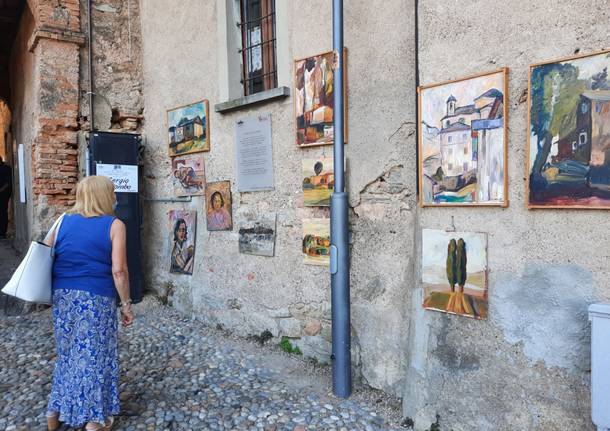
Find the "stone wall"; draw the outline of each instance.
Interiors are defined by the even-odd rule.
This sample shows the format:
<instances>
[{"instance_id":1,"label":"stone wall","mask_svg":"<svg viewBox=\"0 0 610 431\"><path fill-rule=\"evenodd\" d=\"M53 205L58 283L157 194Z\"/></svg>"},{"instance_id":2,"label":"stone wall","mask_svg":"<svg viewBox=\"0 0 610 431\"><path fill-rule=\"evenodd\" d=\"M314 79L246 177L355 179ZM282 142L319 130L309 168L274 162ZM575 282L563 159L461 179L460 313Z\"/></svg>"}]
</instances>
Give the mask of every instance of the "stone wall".
<instances>
[{"instance_id":1,"label":"stone wall","mask_svg":"<svg viewBox=\"0 0 610 431\"><path fill-rule=\"evenodd\" d=\"M239 254L237 227L230 232L210 232L206 231L204 199L196 197L188 204L148 202L145 207L144 234L145 272L148 286L165 295L169 293L174 306L213 325L219 324L241 335L258 335L268 329L275 337L288 336L305 354L327 363L330 359L330 277L327 268L304 265L301 250L302 218L330 216L327 208L303 208L300 173L302 159L332 153L332 147L300 149L294 144L293 99L289 98L225 114L214 113L214 105L227 100L219 100L218 25L226 17L218 17L217 1L189 0L176 4L155 0L141 2L144 86L146 124L144 130L146 149L143 192L147 198L167 198L172 196L170 159L167 146L166 109L209 98L211 109L210 121L211 151L205 155L207 181L230 180L233 185L234 226L249 212L277 212L278 219L275 257L269 258ZM413 69L413 36L405 30L413 24L410 2L388 1L388 8L370 14L370 1L351 1L346 9L345 43L348 48L349 79L349 142L346 147L352 227L352 292L353 360L362 376L370 385L399 394L405 369L409 299L407 286L413 278L415 184L414 179L414 131L414 74L400 71ZM239 193L235 187L233 127L238 118L271 111L272 117L275 190L271 192ZM279 16L284 16L277 33L287 35L280 43L289 52L288 59L279 62L280 74L291 74L292 60L332 49L331 4L325 0L302 2L276 2ZM193 276L169 275L169 241L167 211L182 208L198 211L196 264ZM362 43L362 32L366 27L367 43Z\"/></svg>"},{"instance_id":2,"label":"stone wall","mask_svg":"<svg viewBox=\"0 0 610 431\"><path fill-rule=\"evenodd\" d=\"M493 70L503 66L509 67L509 208L425 208L419 211L418 227L445 229L454 226L459 231L488 232L489 284L489 319L480 321L421 310L421 288L414 283L411 323L410 371L405 384L404 413L415 420L416 429L428 429L440 414L441 429L466 430L588 430L593 428L590 418L590 330L587 318L587 307L590 302L610 299L608 253L598 251L610 247L606 211L562 210L525 210L526 193L524 188L527 117L527 93L529 64L571 55L598 51L609 46L608 1L541 1L535 3L520 1L420 2L420 77L423 85Z\"/></svg>"},{"instance_id":3,"label":"stone wall","mask_svg":"<svg viewBox=\"0 0 610 431\"><path fill-rule=\"evenodd\" d=\"M139 131L143 118L141 50L142 44L141 37L138 0L92 0L93 61L95 129L100 130L129 131ZM81 110L80 125L82 130L90 130L89 117L89 84L88 49L84 46L81 52ZM81 0L82 20L82 32L88 31L87 0Z\"/></svg>"}]
</instances>

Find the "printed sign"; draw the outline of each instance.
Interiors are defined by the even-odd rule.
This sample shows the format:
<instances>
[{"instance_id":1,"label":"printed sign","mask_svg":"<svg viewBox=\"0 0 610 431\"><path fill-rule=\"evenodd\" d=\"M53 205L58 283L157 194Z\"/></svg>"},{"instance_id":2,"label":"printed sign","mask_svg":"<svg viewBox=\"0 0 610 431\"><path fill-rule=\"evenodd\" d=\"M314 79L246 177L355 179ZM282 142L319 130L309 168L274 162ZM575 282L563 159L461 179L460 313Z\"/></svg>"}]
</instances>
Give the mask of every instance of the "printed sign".
<instances>
[{"instance_id":1,"label":"printed sign","mask_svg":"<svg viewBox=\"0 0 610 431\"><path fill-rule=\"evenodd\" d=\"M120 193L138 193L138 166L134 165L123 165L101 164L96 164L96 173L101 176L105 176L111 179L115 186L115 192Z\"/></svg>"},{"instance_id":2,"label":"printed sign","mask_svg":"<svg viewBox=\"0 0 610 431\"><path fill-rule=\"evenodd\" d=\"M269 190L274 190L274 185L272 151L271 114L267 113L254 117L244 118L237 121L235 128L236 152L236 159L238 190L242 192Z\"/></svg>"}]
</instances>

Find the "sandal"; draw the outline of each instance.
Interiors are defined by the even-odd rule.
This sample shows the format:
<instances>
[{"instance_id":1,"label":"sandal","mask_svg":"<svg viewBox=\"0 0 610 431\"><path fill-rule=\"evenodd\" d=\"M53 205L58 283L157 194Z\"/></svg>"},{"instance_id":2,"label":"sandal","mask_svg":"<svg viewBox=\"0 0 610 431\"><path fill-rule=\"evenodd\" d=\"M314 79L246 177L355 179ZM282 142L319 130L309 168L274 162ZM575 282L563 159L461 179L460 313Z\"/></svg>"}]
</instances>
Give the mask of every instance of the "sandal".
<instances>
[{"instance_id":1,"label":"sandal","mask_svg":"<svg viewBox=\"0 0 610 431\"><path fill-rule=\"evenodd\" d=\"M112 428L114 423L114 418L115 417L111 416L107 418L106 419L104 424L103 424L96 422L90 422L86 424L85 431L111 431Z\"/></svg>"},{"instance_id":2,"label":"sandal","mask_svg":"<svg viewBox=\"0 0 610 431\"><path fill-rule=\"evenodd\" d=\"M48 431L55 431L59 430L59 429L63 423L59 421L59 413L57 412L47 412L46 416L47 418L47 427Z\"/></svg>"}]
</instances>

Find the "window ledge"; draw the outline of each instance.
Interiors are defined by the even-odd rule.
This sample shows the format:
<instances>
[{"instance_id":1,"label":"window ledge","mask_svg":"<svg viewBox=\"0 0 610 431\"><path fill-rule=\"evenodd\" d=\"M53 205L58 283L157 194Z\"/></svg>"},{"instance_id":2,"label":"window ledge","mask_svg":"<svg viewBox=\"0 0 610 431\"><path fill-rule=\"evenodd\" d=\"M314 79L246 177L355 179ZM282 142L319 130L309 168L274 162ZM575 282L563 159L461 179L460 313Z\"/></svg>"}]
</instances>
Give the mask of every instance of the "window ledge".
<instances>
[{"instance_id":1,"label":"window ledge","mask_svg":"<svg viewBox=\"0 0 610 431\"><path fill-rule=\"evenodd\" d=\"M283 86L268 90L251 95L223 102L215 105L215 112L224 113L231 111L249 107L253 105L291 96L289 87Z\"/></svg>"}]
</instances>

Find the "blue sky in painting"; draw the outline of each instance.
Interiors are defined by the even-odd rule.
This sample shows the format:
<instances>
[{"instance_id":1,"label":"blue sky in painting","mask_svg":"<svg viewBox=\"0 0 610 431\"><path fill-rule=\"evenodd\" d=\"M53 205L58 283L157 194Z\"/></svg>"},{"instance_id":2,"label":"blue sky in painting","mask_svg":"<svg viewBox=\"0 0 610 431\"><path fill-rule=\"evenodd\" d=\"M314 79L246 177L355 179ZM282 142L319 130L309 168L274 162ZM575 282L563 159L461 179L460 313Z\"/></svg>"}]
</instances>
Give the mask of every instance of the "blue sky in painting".
<instances>
[{"instance_id":1,"label":"blue sky in painting","mask_svg":"<svg viewBox=\"0 0 610 431\"><path fill-rule=\"evenodd\" d=\"M187 117L189 120L199 115L202 119L205 118L205 106L204 102L199 102L188 106L174 110L168 111L168 127L175 126L179 122L181 118Z\"/></svg>"}]
</instances>

